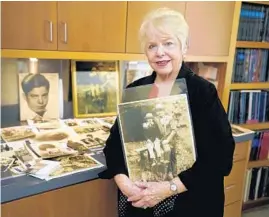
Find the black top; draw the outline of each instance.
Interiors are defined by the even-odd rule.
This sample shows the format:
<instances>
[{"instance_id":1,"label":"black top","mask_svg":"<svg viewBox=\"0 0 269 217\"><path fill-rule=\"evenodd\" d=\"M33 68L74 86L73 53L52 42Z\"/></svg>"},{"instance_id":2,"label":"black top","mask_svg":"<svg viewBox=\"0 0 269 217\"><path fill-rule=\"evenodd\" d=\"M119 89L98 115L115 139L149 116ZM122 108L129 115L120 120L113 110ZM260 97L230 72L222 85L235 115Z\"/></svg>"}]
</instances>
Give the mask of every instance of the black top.
<instances>
[{"instance_id":1,"label":"black top","mask_svg":"<svg viewBox=\"0 0 269 217\"><path fill-rule=\"evenodd\" d=\"M227 115L218 96L215 86L204 79L196 75L183 63L177 78L185 78L187 86L189 102L193 125L197 155L197 160L191 168L178 174L179 177L189 191L179 194L176 200L174 208L174 216L189 217L205 216L210 217L222 217L224 209L224 176L229 175L233 164L233 155L235 144ZM120 173L128 175L123 155L117 119L111 130L110 136L107 140L104 152L107 163L107 170L99 174L99 178L109 179ZM153 72L152 75L142 78L132 83L127 87L131 87L155 83L156 72ZM139 216L143 216L142 212Z\"/></svg>"}]
</instances>

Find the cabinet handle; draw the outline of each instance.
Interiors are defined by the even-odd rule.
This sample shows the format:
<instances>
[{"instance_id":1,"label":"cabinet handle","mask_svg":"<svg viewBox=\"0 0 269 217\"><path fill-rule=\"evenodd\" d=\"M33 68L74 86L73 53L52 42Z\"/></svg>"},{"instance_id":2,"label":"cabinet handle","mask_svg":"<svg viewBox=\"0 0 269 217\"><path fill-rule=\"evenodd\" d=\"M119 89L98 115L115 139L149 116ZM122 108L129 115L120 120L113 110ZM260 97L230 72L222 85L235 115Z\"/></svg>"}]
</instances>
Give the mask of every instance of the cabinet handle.
<instances>
[{"instance_id":1,"label":"cabinet handle","mask_svg":"<svg viewBox=\"0 0 269 217\"><path fill-rule=\"evenodd\" d=\"M225 190L227 190L231 189L235 187L234 183L233 185L232 185L225 187Z\"/></svg>"},{"instance_id":2,"label":"cabinet handle","mask_svg":"<svg viewBox=\"0 0 269 217\"><path fill-rule=\"evenodd\" d=\"M49 23L49 41L52 42L53 42L53 25L52 21L48 21Z\"/></svg>"},{"instance_id":3,"label":"cabinet handle","mask_svg":"<svg viewBox=\"0 0 269 217\"><path fill-rule=\"evenodd\" d=\"M66 22L62 22L64 27L64 43L68 44L67 43L67 23Z\"/></svg>"}]
</instances>

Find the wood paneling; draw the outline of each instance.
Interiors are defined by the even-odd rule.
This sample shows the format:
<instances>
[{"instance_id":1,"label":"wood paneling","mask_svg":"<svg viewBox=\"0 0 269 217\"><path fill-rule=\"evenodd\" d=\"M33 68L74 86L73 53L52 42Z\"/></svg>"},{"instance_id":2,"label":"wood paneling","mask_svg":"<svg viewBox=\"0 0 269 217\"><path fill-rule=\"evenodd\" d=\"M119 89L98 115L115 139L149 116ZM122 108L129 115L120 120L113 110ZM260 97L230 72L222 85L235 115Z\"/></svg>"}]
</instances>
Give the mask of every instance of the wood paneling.
<instances>
[{"instance_id":1,"label":"wood paneling","mask_svg":"<svg viewBox=\"0 0 269 217\"><path fill-rule=\"evenodd\" d=\"M231 34L233 19L234 6L235 2L187 2L186 7L186 20L189 25L190 29L190 34L188 55L207 56L229 56L229 49Z\"/></svg>"},{"instance_id":2,"label":"wood paneling","mask_svg":"<svg viewBox=\"0 0 269 217\"><path fill-rule=\"evenodd\" d=\"M75 185L33 196L6 203L1 205L2 211L2 216L7 217L73 217L77 216L82 217L87 217L91 216L96 217L117 217L117 188L113 181L101 180L95 180L84 183Z\"/></svg>"},{"instance_id":3,"label":"wood paneling","mask_svg":"<svg viewBox=\"0 0 269 217\"><path fill-rule=\"evenodd\" d=\"M1 2L1 38L2 48L9 49L50 50L57 50L57 2Z\"/></svg>"},{"instance_id":4,"label":"wood paneling","mask_svg":"<svg viewBox=\"0 0 269 217\"><path fill-rule=\"evenodd\" d=\"M151 1L153 2L140 2L130 1L132 2L128 2L128 6L127 25L127 29L126 48L126 52L129 53L142 53L142 50L139 41L138 37L139 31L140 26L145 15L149 12L155 9L162 7L167 7L176 10L180 12L184 15L185 11L185 7L186 3L177 1L173 2L163 1L157 2Z\"/></svg>"},{"instance_id":5,"label":"wood paneling","mask_svg":"<svg viewBox=\"0 0 269 217\"><path fill-rule=\"evenodd\" d=\"M72 2L58 2L58 50L73 51L107 52L124 52L125 50L126 15L127 11L127 2L80 2L74 1Z\"/></svg>"},{"instance_id":6,"label":"wood paneling","mask_svg":"<svg viewBox=\"0 0 269 217\"><path fill-rule=\"evenodd\" d=\"M242 210L241 204L240 202L236 202L227 206L225 206L224 215L224 217L241 217L241 208Z\"/></svg>"}]
</instances>

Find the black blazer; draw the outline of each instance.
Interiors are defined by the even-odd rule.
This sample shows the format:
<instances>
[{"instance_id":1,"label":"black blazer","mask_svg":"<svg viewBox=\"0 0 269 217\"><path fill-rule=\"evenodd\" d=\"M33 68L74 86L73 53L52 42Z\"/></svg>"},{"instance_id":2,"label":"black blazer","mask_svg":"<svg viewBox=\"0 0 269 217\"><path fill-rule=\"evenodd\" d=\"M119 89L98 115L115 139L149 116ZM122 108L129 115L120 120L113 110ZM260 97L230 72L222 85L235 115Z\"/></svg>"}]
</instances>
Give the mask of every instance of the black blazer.
<instances>
[{"instance_id":1,"label":"black blazer","mask_svg":"<svg viewBox=\"0 0 269 217\"><path fill-rule=\"evenodd\" d=\"M183 63L177 78L185 78L187 86L190 107L192 118L197 154L197 160L191 168L178 174L179 177L188 190L180 195L177 199L175 209L175 216L182 216L192 217L196 216L219 217L223 216L224 204L224 176L229 175L233 164L233 155L235 144L232 134L231 128L225 111L217 94L215 86L209 82L195 74ZM107 170L99 174L100 178L108 179L112 178L117 174L122 173L128 175L123 155L117 119L111 130L104 149L107 165ZM157 73L153 71L152 75L142 78L132 83L127 87L131 87L155 83L154 82Z\"/></svg>"}]
</instances>

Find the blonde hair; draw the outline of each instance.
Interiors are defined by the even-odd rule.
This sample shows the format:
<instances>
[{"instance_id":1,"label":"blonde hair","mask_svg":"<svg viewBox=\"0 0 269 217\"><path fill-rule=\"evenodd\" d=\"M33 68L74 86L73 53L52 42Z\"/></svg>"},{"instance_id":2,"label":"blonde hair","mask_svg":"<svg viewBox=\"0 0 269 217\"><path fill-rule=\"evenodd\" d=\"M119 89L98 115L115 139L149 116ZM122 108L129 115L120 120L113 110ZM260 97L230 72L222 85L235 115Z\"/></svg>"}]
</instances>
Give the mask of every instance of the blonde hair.
<instances>
[{"instance_id":1,"label":"blonde hair","mask_svg":"<svg viewBox=\"0 0 269 217\"><path fill-rule=\"evenodd\" d=\"M160 8L158 9L153 11L149 13L145 16L140 28L139 33L139 39L141 44L142 50L144 50L147 38L147 35L150 24L151 25L157 30L163 33L167 34L167 32L168 32L172 34L180 41L182 50L183 52L186 48L189 31L189 27L185 20L183 15L179 12L168 8Z\"/></svg>"}]
</instances>

